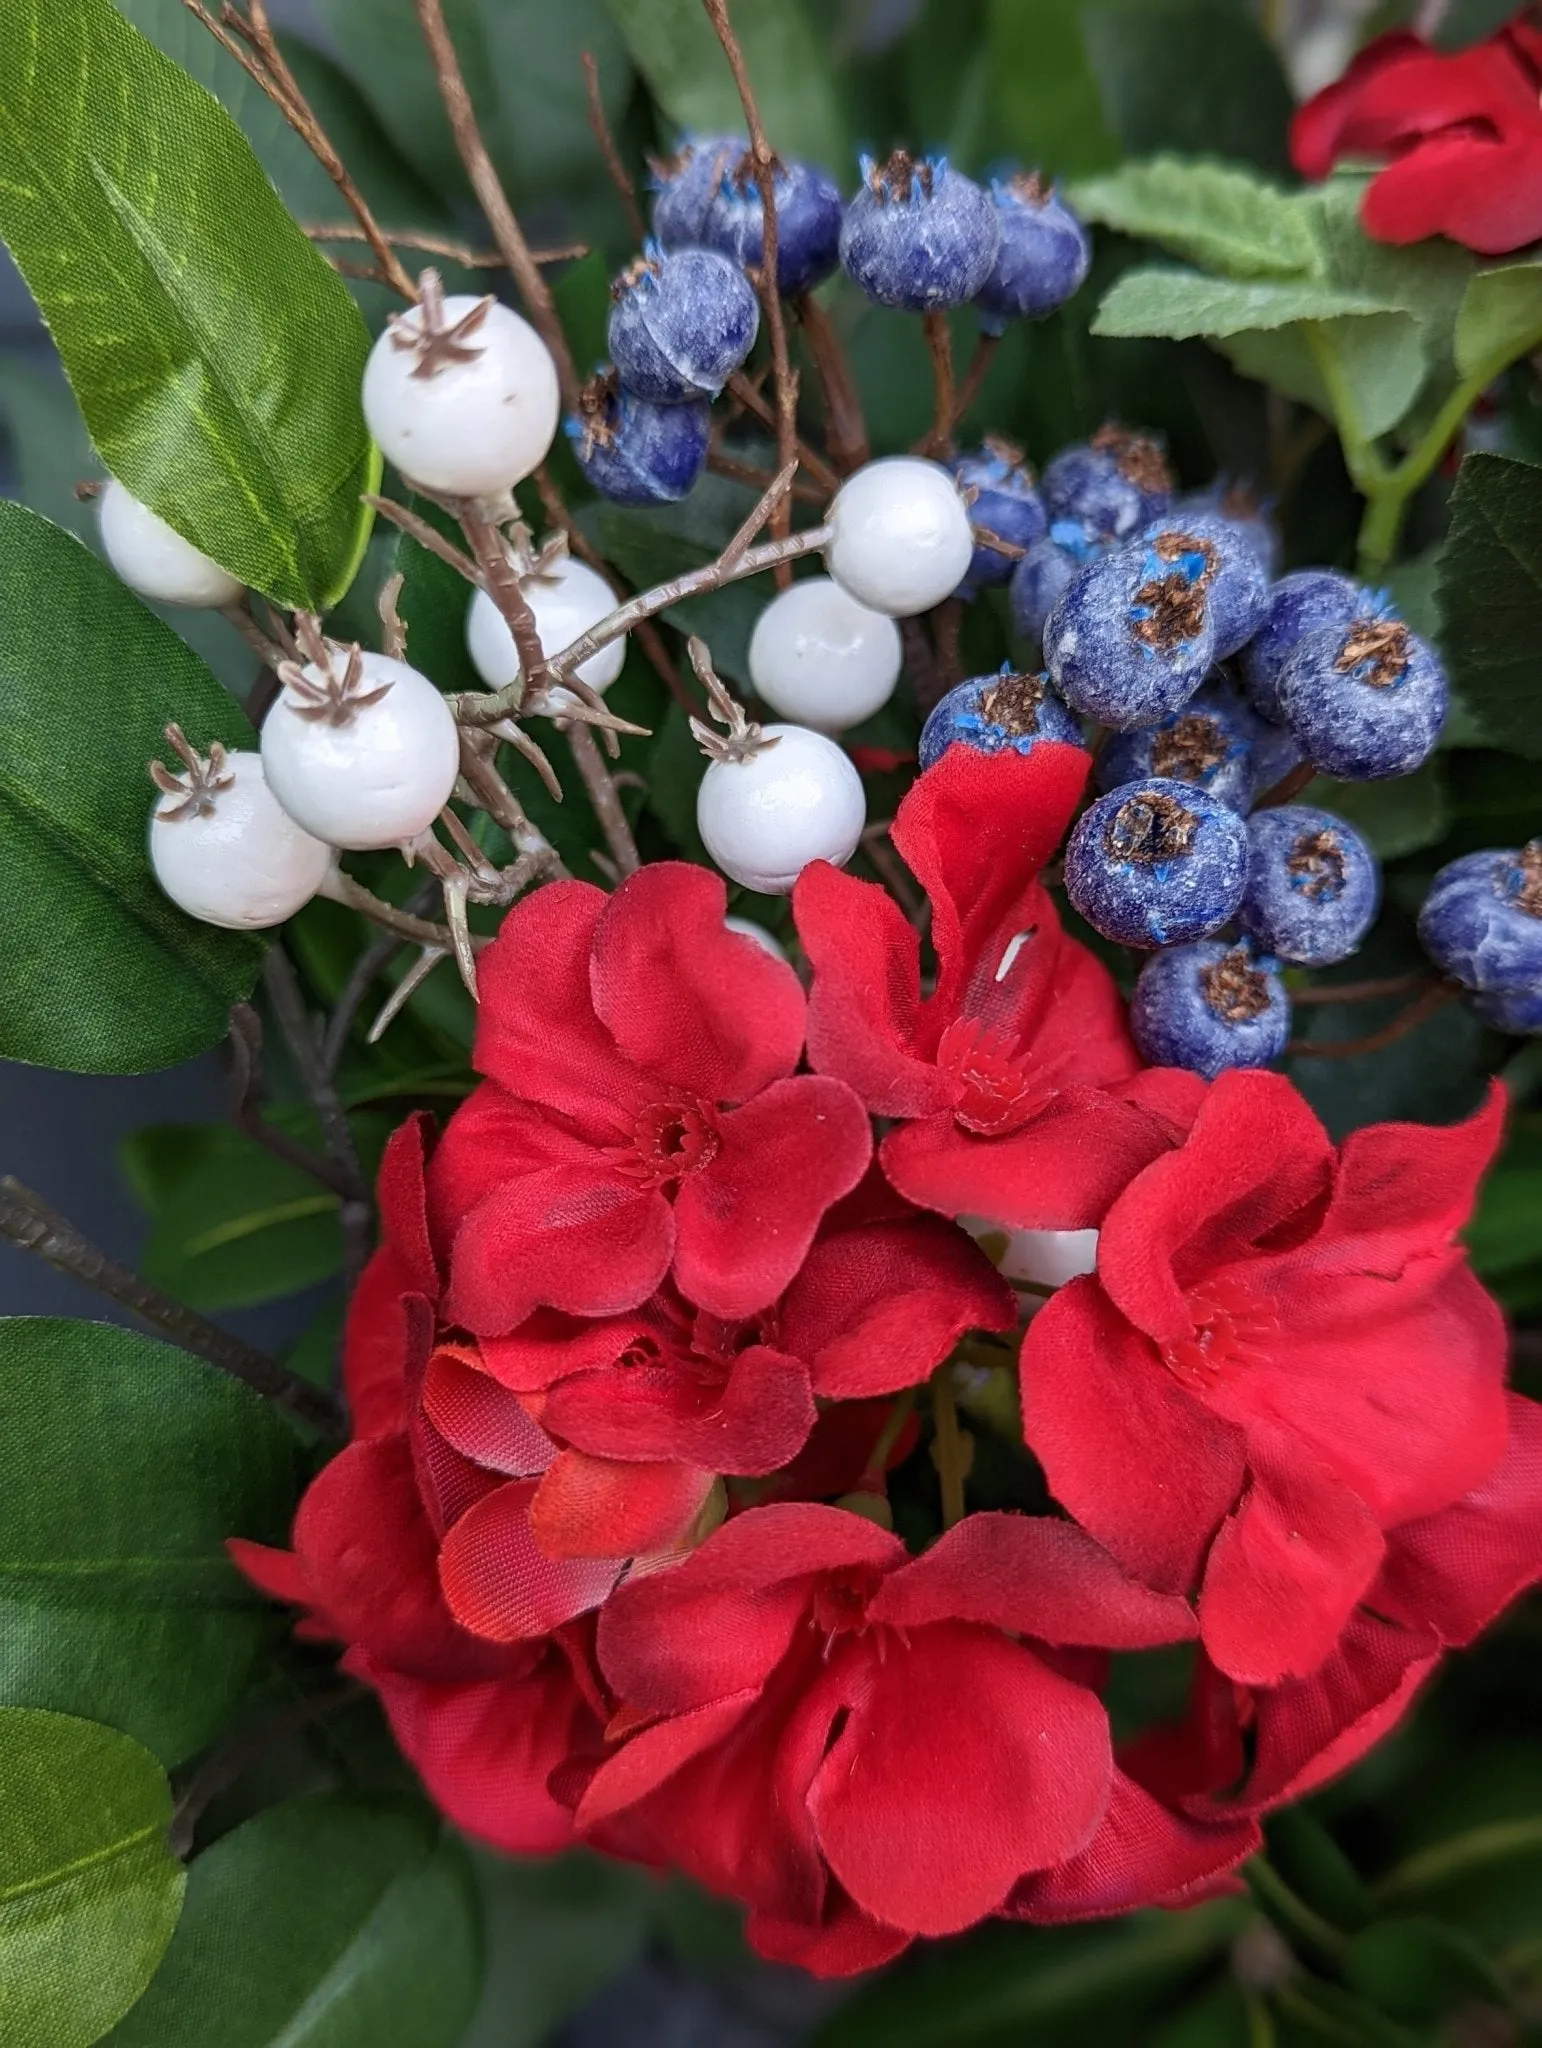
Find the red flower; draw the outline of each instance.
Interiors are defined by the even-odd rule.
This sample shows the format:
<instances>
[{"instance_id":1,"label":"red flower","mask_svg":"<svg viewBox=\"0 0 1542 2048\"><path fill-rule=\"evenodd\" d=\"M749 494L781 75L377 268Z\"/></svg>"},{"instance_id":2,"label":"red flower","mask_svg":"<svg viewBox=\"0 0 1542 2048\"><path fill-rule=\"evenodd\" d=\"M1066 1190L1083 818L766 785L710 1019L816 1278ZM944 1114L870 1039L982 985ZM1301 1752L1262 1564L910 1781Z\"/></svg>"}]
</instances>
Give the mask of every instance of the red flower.
<instances>
[{"instance_id":1,"label":"red flower","mask_svg":"<svg viewBox=\"0 0 1542 2048\"><path fill-rule=\"evenodd\" d=\"M998 1514L972 1515L914 1560L898 1539L860 1517L825 1506L757 1508L728 1523L681 1565L626 1584L607 1604L600 1621L601 1665L623 1705L617 1725L629 1738L594 1774L577 1809L580 1828L614 1827L750 1907L750 1936L763 1953L832 1975L870 1966L897 1953L914 1934L945 1934L1001 1909L1096 1911L1168 1895L1230 1866L1256 1842L1248 1828L1198 1829L1161 1811L1114 1770L1106 1715L1087 1681L1086 1646L1135 1647L1190 1637L1194 1620L1184 1601L1136 1586L1086 1535L1067 1524Z\"/></svg>"},{"instance_id":2,"label":"red flower","mask_svg":"<svg viewBox=\"0 0 1542 2048\"><path fill-rule=\"evenodd\" d=\"M1063 933L1052 901L1038 878L1080 800L1090 758L1077 748L1041 742L1027 755L987 756L955 746L915 784L899 807L892 841L930 896L938 975L934 994L922 996L919 936L887 892L818 862L805 869L793 893L798 929L815 974L809 1012L809 1054L815 1069L850 1084L877 1115L906 1120L882 1142L884 1173L910 1200L950 1215L969 1213L1016 1226L1066 1228L1094 1225L1119 1187L1170 1140L1167 1128L1133 1102L1165 1103L1165 1083L1139 1074L1118 990L1096 957Z\"/></svg>"},{"instance_id":3,"label":"red flower","mask_svg":"<svg viewBox=\"0 0 1542 2048\"><path fill-rule=\"evenodd\" d=\"M1097 1276L1071 1281L1031 1322L1021 1357L1025 1432L1060 1503L1148 1583L1176 1590L1199 1583L1201 1633L1212 1662L1240 1683L1266 1685L1317 1670L1382 1567L1387 1529L1448 1507L1491 1472L1505 1446L1504 1322L1452 1241L1501 1134L1502 1091L1470 1122L1447 1130L1388 1124L1356 1131L1338 1151L1292 1085L1274 1075L1233 1071L1211 1086L1186 1141L1138 1175L1108 1213L1099 1238Z\"/></svg>"},{"instance_id":4,"label":"red flower","mask_svg":"<svg viewBox=\"0 0 1542 2048\"><path fill-rule=\"evenodd\" d=\"M1411 33L1395 33L1378 39L1357 55L1344 77L1306 103L1294 117L1292 158L1303 175L1319 179L1345 158L1385 159L1388 165L1370 182L1361 207L1366 232L1383 242L1408 243L1441 233L1484 255L1499 255L1542 238L1542 33L1528 11L1491 39L1461 52L1440 54Z\"/></svg>"},{"instance_id":5,"label":"red flower","mask_svg":"<svg viewBox=\"0 0 1542 2048\"><path fill-rule=\"evenodd\" d=\"M794 1074L803 1044L805 1001L793 970L724 926L725 885L700 868L665 862L637 872L612 896L581 882L548 885L518 904L479 963L481 1004L474 1057L488 1080L454 1116L434 1160L430 1190L436 1228L451 1246L448 1311L457 1323L478 1334L508 1333L541 1305L583 1315L616 1315L644 1303L670 1272L689 1301L723 1318L749 1317L778 1299L802 1263L823 1213L858 1183L870 1157L871 1131L858 1099L838 1081Z\"/></svg>"}]
</instances>

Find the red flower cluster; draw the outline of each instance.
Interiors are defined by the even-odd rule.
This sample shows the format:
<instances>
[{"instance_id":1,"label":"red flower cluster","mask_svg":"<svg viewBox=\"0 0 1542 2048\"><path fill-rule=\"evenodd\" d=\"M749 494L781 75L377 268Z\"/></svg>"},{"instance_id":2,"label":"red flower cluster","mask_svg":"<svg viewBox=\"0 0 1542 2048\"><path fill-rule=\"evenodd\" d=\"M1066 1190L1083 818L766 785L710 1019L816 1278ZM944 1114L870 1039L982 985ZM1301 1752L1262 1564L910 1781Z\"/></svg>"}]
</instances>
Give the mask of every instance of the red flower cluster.
<instances>
[{"instance_id":1,"label":"red flower cluster","mask_svg":"<svg viewBox=\"0 0 1542 2048\"><path fill-rule=\"evenodd\" d=\"M1367 188L1362 210L1363 226L1375 239L1400 244L1442 234L1486 256L1510 252L1542 239L1542 23L1531 6L1491 38L1461 52L1441 53L1410 32L1381 36L1358 54L1343 77L1307 102L1297 113L1290 138L1294 163L1304 176L1321 179L1341 160L1368 159L1387 163Z\"/></svg>"},{"instance_id":2,"label":"red flower cluster","mask_svg":"<svg viewBox=\"0 0 1542 2048\"><path fill-rule=\"evenodd\" d=\"M233 1544L247 1572L374 1687L431 1794L461 1826L512 1851L548 1850L578 1838L742 1900L761 1951L833 1975L994 1914L1049 1922L1207 1896L1258 1843L1257 1814L1341 1769L1393 1724L1435 1662L1542 1572L1542 1410L1504 1392L1504 1328L1453 1240L1499 1132L1500 1102L1456 1130L1366 1129L1337 1149L1285 1080L1140 1071L1109 976L1063 929L1040 875L1080 798L1088 757L1043 743L1026 758L951 751L906 797L893 839L931 897L936 986L927 991L917 936L882 893L822 866L804 873L794 902L814 986L723 925L723 886L698 868L649 867L615 892L552 884L515 909L481 963L480 1086L434 1146L423 1118L395 1135L380 1180L383 1243L353 1301L344 1361L356 1437L311 1485L286 1553ZM1064 1517L975 1512L910 1548L886 1527L886 1477L918 1443L914 1393L970 1339L972 1355L1019 1323L1015 1294L954 1219L963 1212L1014 1230L1098 1230L1097 1270L1032 1309L1020 1361L1025 1433ZM1102 1696L1111 1653L1193 1643L1192 1710L1115 1755Z\"/></svg>"}]
</instances>

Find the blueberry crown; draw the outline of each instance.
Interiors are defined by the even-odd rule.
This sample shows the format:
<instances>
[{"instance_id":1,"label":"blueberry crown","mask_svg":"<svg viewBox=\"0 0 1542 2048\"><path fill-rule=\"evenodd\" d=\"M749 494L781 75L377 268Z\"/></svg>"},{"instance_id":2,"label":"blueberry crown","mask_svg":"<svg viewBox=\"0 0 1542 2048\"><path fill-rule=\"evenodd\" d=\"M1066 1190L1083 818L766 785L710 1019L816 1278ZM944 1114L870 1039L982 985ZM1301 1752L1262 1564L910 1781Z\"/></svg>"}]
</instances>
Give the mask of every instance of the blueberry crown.
<instances>
[{"instance_id":1,"label":"blueberry crown","mask_svg":"<svg viewBox=\"0 0 1542 2048\"><path fill-rule=\"evenodd\" d=\"M1271 994L1267 974L1253 962L1245 948L1238 946L1200 970L1198 980L1206 1005L1223 1022L1234 1025L1252 1021L1266 1012L1271 1007Z\"/></svg>"},{"instance_id":2,"label":"blueberry crown","mask_svg":"<svg viewBox=\"0 0 1542 2048\"><path fill-rule=\"evenodd\" d=\"M896 148L882 164L866 154L861 159L862 180L882 205L895 204L921 205L931 201L946 178L947 157L916 157L903 148Z\"/></svg>"}]
</instances>

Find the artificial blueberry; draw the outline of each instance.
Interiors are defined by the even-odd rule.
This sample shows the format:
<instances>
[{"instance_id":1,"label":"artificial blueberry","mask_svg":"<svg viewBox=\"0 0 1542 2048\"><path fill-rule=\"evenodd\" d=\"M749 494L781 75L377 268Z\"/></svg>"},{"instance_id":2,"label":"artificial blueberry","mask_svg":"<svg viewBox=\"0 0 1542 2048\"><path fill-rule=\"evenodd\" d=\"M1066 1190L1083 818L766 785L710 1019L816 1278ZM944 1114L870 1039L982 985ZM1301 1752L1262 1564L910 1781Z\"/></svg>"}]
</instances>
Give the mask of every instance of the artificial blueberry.
<instances>
[{"instance_id":1,"label":"artificial blueberry","mask_svg":"<svg viewBox=\"0 0 1542 2048\"><path fill-rule=\"evenodd\" d=\"M992 180L989 193L997 214L1000 242L992 270L975 297L983 331L1000 335L1012 319L1040 317L1054 310L1071 297L1085 279L1091 261L1091 242L1083 225L1037 172Z\"/></svg>"},{"instance_id":2,"label":"artificial blueberry","mask_svg":"<svg viewBox=\"0 0 1542 2048\"><path fill-rule=\"evenodd\" d=\"M1077 572L1043 628L1045 667L1072 708L1122 731L1153 724L1185 704L1205 679L1213 660L1214 636L1209 598L1218 558L1213 543L1168 530L1155 541L1142 541L1091 561Z\"/></svg>"},{"instance_id":3,"label":"artificial blueberry","mask_svg":"<svg viewBox=\"0 0 1542 2048\"><path fill-rule=\"evenodd\" d=\"M607 341L622 384L633 394L656 403L676 403L715 396L748 356L758 331L759 307L755 293L741 269L715 250L688 248L668 255L654 245L622 273L613 286Z\"/></svg>"},{"instance_id":4,"label":"artificial blueberry","mask_svg":"<svg viewBox=\"0 0 1542 2048\"><path fill-rule=\"evenodd\" d=\"M1260 715L1278 724L1284 719L1278 696L1279 677L1286 660L1305 636L1326 627L1347 625L1363 599L1359 586L1337 570L1310 569L1288 573L1273 586L1266 618L1238 659L1244 687Z\"/></svg>"},{"instance_id":5,"label":"artificial blueberry","mask_svg":"<svg viewBox=\"0 0 1542 2048\"><path fill-rule=\"evenodd\" d=\"M1434 749L1446 717L1448 694L1444 670L1434 650L1403 623L1380 608L1363 608L1344 626L1331 626L1307 635L1292 652L1279 675L1279 697L1284 716L1312 762L1325 773L1343 780L1378 780L1406 774L1419 767Z\"/></svg>"},{"instance_id":6,"label":"artificial blueberry","mask_svg":"<svg viewBox=\"0 0 1542 2048\"><path fill-rule=\"evenodd\" d=\"M1470 989L1489 994L1535 990L1542 986L1542 837L1517 850L1487 850L1466 855L1443 867L1436 875L1419 914L1418 934L1431 959L1445 972Z\"/></svg>"},{"instance_id":7,"label":"artificial blueberry","mask_svg":"<svg viewBox=\"0 0 1542 2048\"><path fill-rule=\"evenodd\" d=\"M673 158L649 160L653 193L652 220L655 237L669 251L701 245L703 222L723 174L744 157L750 145L742 134L685 137Z\"/></svg>"},{"instance_id":8,"label":"artificial blueberry","mask_svg":"<svg viewBox=\"0 0 1542 2048\"><path fill-rule=\"evenodd\" d=\"M1265 1066L1285 1052L1291 1032L1291 1004L1276 961L1244 941L1211 940L1167 948L1157 953L1143 966L1130 1002L1130 1024L1137 1048L1151 1065L1186 1068L1211 1080L1224 1069Z\"/></svg>"},{"instance_id":9,"label":"artificial blueberry","mask_svg":"<svg viewBox=\"0 0 1542 2048\"><path fill-rule=\"evenodd\" d=\"M955 480L966 497L976 542L971 564L958 593L968 597L983 588L1007 582L1021 553L1008 554L982 536L992 535L1024 552L1047 533L1047 517L1021 450L1008 441L990 435L979 450L957 458L952 465Z\"/></svg>"},{"instance_id":10,"label":"artificial blueberry","mask_svg":"<svg viewBox=\"0 0 1542 2048\"><path fill-rule=\"evenodd\" d=\"M1542 982L1527 989L1510 989L1491 992L1474 997L1472 1007L1479 1017L1498 1030L1516 1035L1542 1035Z\"/></svg>"},{"instance_id":11,"label":"artificial blueberry","mask_svg":"<svg viewBox=\"0 0 1542 2048\"><path fill-rule=\"evenodd\" d=\"M1105 791L1126 783L1156 777L1192 784L1240 814L1246 814L1254 792L1252 749L1245 725L1237 718L1222 693L1205 690L1157 725L1114 734L1098 754L1097 787Z\"/></svg>"},{"instance_id":12,"label":"artificial blueberry","mask_svg":"<svg viewBox=\"0 0 1542 2048\"><path fill-rule=\"evenodd\" d=\"M1172 477L1161 445L1150 437L1108 423L1087 443L1074 445L1058 453L1044 469L1039 489L1052 523L1069 520L1085 530L1088 536L1107 541L1127 539L1169 511L1173 495Z\"/></svg>"},{"instance_id":13,"label":"artificial blueberry","mask_svg":"<svg viewBox=\"0 0 1542 2048\"><path fill-rule=\"evenodd\" d=\"M627 391L612 368L592 376L579 392L577 413L565 422L577 461L591 485L603 496L620 504L643 505L676 501L691 489L705 465L710 437L711 411L707 400L660 405Z\"/></svg>"},{"instance_id":14,"label":"artificial blueberry","mask_svg":"<svg viewBox=\"0 0 1542 2048\"><path fill-rule=\"evenodd\" d=\"M843 205L838 188L823 172L807 164L773 159L772 171L777 220L777 286L782 294L795 297L822 281L837 267ZM764 257L764 209L753 156L746 148L721 166L693 239L750 271L759 267Z\"/></svg>"},{"instance_id":15,"label":"artificial blueberry","mask_svg":"<svg viewBox=\"0 0 1542 2048\"><path fill-rule=\"evenodd\" d=\"M1195 700L1220 707L1250 743L1255 803L1268 795L1304 758L1300 743L1289 729L1264 718L1245 694L1231 680L1231 670L1217 671Z\"/></svg>"},{"instance_id":16,"label":"artificial blueberry","mask_svg":"<svg viewBox=\"0 0 1542 2048\"><path fill-rule=\"evenodd\" d=\"M1072 904L1095 930L1112 941L1138 947L1166 946L1208 936L1234 915L1246 881L1247 838L1245 821L1205 792L1182 782L1154 778L1115 789L1089 806L1074 828L1065 855L1065 887Z\"/></svg>"},{"instance_id":17,"label":"artificial blueberry","mask_svg":"<svg viewBox=\"0 0 1542 2048\"><path fill-rule=\"evenodd\" d=\"M921 770L929 769L955 743L989 755L1011 750L1026 755L1039 740L1061 741L1078 747L1083 744L1082 725L1051 690L1047 676L1017 672L1005 664L999 673L972 678L954 687L939 701L927 719L918 745Z\"/></svg>"},{"instance_id":18,"label":"artificial blueberry","mask_svg":"<svg viewBox=\"0 0 1542 2048\"><path fill-rule=\"evenodd\" d=\"M1185 518L1209 513L1225 519L1259 560L1267 578L1272 582L1279 576L1282 558L1282 539L1268 502L1263 500L1247 485L1218 479L1203 490L1187 493L1174 501L1172 512Z\"/></svg>"},{"instance_id":19,"label":"artificial blueberry","mask_svg":"<svg viewBox=\"0 0 1542 2048\"><path fill-rule=\"evenodd\" d=\"M1009 600L1015 625L1025 637L1036 644L1041 643L1047 621L1080 567L1076 557L1052 537L1047 536L1029 546L1025 555L1013 571L1009 588Z\"/></svg>"},{"instance_id":20,"label":"artificial blueberry","mask_svg":"<svg viewBox=\"0 0 1542 2048\"><path fill-rule=\"evenodd\" d=\"M884 305L918 313L945 308L971 300L987 280L998 251L1000 232L995 208L984 190L939 158L916 158L899 148L882 165L867 156L862 159L863 185L846 210L840 233L840 261L847 272L869 297Z\"/></svg>"},{"instance_id":21,"label":"artificial blueberry","mask_svg":"<svg viewBox=\"0 0 1542 2048\"><path fill-rule=\"evenodd\" d=\"M1246 889L1237 914L1239 923L1266 949L1288 961L1317 966L1332 964L1353 955L1376 917L1381 890L1379 861L1369 845L1351 826L1326 811L1304 805L1284 805L1258 812L1249 820L1249 863Z\"/></svg>"},{"instance_id":22,"label":"artificial blueberry","mask_svg":"<svg viewBox=\"0 0 1542 2048\"><path fill-rule=\"evenodd\" d=\"M1167 535L1181 536L1190 547L1196 542L1208 542L1214 550L1214 571L1208 595L1216 658L1223 661L1245 645L1263 623L1269 608L1269 581L1251 538L1234 522L1214 512L1202 512L1179 520L1171 516L1153 524L1141 538L1160 546Z\"/></svg>"}]
</instances>

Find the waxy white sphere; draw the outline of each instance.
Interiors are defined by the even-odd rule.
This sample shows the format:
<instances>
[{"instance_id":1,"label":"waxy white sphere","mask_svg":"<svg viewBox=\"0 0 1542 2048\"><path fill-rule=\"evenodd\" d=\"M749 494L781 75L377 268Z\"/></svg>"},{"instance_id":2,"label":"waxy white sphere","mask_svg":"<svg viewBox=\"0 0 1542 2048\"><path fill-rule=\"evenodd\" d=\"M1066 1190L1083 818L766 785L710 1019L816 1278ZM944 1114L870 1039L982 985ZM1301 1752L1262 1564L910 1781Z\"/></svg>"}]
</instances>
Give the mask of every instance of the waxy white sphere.
<instances>
[{"instance_id":1,"label":"waxy white sphere","mask_svg":"<svg viewBox=\"0 0 1542 2048\"><path fill-rule=\"evenodd\" d=\"M421 334L424 312L421 305L398 317L375 342L364 371L362 399L367 426L387 459L409 479L448 496L486 497L512 488L545 460L560 418L560 390L553 358L534 328L510 308L496 304L465 338L466 360L440 360L430 375L415 374L423 359L411 342ZM457 295L443 301L443 319L451 327L478 307L476 297Z\"/></svg>"},{"instance_id":2,"label":"waxy white sphere","mask_svg":"<svg viewBox=\"0 0 1542 2048\"><path fill-rule=\"evenodd\" d=\"M371 652L362 656L358 695L391 685L377 701L353 708L343 724L305 715L311 707L288 685L270 710L262 728L262 758L274 795L294 819L329 845L354 851L399 846L428 828L449 799L459 771L459 737L452 711L432 682L404 662ZM309 683L324 688L326 677L312 664L301 672ZM334 664L340 672L344 657L339 651Z\"/></svg>"},{"instance_id":3,"label":"waxy white sphere","mask_svg":"<svg viewBox=\"0 0 1542 2048\"><path fill-rule=\"evenodd\" d=\"M833 533L824 553L830 575L859 603L895 618L923 613L954 593L970 565L974 544L967 507L950 473L935 462L913 457L891 457L870 463L845 481L830 507L829 522Z\"/></svg>"},{"instance_id":4,"label":"waxy white sphere","mask_svg":"<svg viewBox=\"0 0 1542 2048\"><path fill-rule=\"evenodd\" d=\"M586 563L563 556L541 574L522 578L521 589L531 610L544 654L555 655L615 610L619 599L605 579ZM467 646L473 665L490 689L499 690L514 682L522 671L512 633L497 606L485 590L476 591L467 614ZM626 637L620 635L579 666L577 676L601 695L619 677L626 659ZM553 691L554 701L571 700L571 692Z\"/></svg>"},{"instance_id":5,"label":"waxy white sphere","mask_svg":"<svg viewBox=\"0 0 1542 2048\"><path fill-rule=\"evenodd\" d=\"M217 608L237 602L244 588L242 582L184 538L115 479L109 479L98 500L99 530L108 559L123 583L145 599L191 608Z\"/></svg>"},{"instance_id":6,"label":"waxy white sphere","mask_svg":"<svg viewBox=\"0 0 1542 2048\"><path fill-rule=\"evenodd\" d=\"M194 918L232 930L260 929L285 922L313 897L327 875L333 849L302 829L277 802L266 781L261 756L248 750L226 755L227 786L210 793L211 814L170 817L182 800L168 794L156 803L149 825L149 857L157 882L168 897Z\"/></svg>"},{"instance_id":7,"label":"waxy white sphere","mask_svg":"<svg viewBox=\"0 0 1542 2048\"><path fill-rule=\"evenodd\" d=\"M825 735L795 725L775 724L764 727L764 736L780 741L742 761L712 761L703 778L698 795L697 822L711 859L734 881L763 894L788 895L805 865L820 858L842 867L855 851L866 822L865 795L856 769L838 745Z\"/></svg>"},{"instance_id":8,"label":"waxy white sphere","mask_svg":"<svg viewBox=\"0 0 1542 2048\"><path fill-rule=\"evenodd\" d=\"M960 1225L981 1242L1005 1278L1056 1289L1081 1276L1095 1272L1099 1232L1094 1229L1068 1230L1014 1229L980 1217L967 1215L959 1217Z\"/></svg>"},{"instance_id":9,"label":"waxy white sphere","mask_svg":"<svg viewBox=\"0 0 1542 2048\"><path fill-rule=\"evenodd\" d=\"M855 727L882 707L892 695L902 667L901 635L892 617L863 606L830 577L800 580L772 599L761 613L751 637L748 659L751 681L761 699L780 716L829 734Z\"/></svg>"},{"instance_id":10,"label":"waxy white sphere","mask_svg":"<svg viewBox=\"0 0 1542 2048\"><path fill-rule=\"evenodd\" d=\"M785 951L775 937L762 925L753 920L728 914L723 921L726 929L753 942L773 958L785 962L787 958Z\"/></svg>"}]
</instances>

